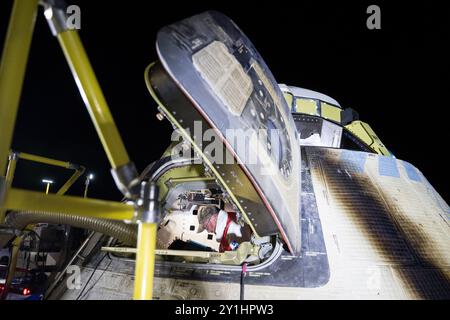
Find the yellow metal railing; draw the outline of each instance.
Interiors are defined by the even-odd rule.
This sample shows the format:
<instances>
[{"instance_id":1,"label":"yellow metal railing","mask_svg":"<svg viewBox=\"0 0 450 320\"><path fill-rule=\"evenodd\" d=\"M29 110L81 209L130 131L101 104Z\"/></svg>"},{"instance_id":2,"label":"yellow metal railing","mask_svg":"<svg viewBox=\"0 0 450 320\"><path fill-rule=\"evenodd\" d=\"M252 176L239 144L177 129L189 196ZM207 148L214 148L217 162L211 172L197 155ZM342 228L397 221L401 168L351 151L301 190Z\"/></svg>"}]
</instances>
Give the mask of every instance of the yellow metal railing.
<instances>
[{"instance_id":1,"label":"yellow metal railing","mask_svg":"<svg viewBox=\"0 0 450 320\"><path fill-rule=\"evenodd\" d=\"M62 213L109 219L132 220L134 213L133 206L117 202L70 197L62 195L78 177L76 172L60 190L59 194L44 195L42 193L11 188L6 171L8 156L11 144L19 102L37 10L38 0L15 0L9 24L0 67L0 213L9 210L28 210L45 211L51 213ZM76 30L68 30L63 28L57 32L57 38L63 51L84 102L113 169L123 168L131 164L126 150L89 60ZM139 239L137 245L137 250L135 290L135 299L150 299L152 292L154 260L154 251L156 239L156 223L142 222L139 226ZM25 154L25 158L48 161L36 156ZM44 0L41 2L48 8L52 4ZM56 160L52 160L52 165L63 164ZM49 23L56 23L49 14ZM128 179L134 178L122 174L119 179L124 176ZM4 216L0 216L0 223L4 222ZM14 169L11 164L9 172L13 173Z\"/></svg>"},{"instance_id":2,"label":"yellow metal railing","mask_svg":"<svg viewBox=\"0 0 450 320\"><path fill-rule=\"evenodd\" d=\"M27 153L11 151L8 158L9 160L5 180L5 190L9 190L12 184L18 160L20 159L34 162L44 164L75 170L73 174L64 184L57 192L58 195L64 195L67 191L84 172L85 168L82 166L76 165L71 163L40 156ZM1 223L4 219L5 210L0 207L0 221ZM6 198L6 191L3 200L4 202ZM48 187L46 192L48 194Z\"/></svg>"},{"instance_id":3,"label":"yellow metal railing","mask_svg":"<svg viewBox=\"0 0 450 320\"><path fill-rule=\"evenodd\" d=\"M24 0L20 1L15 1L13 7L0 65L0 170L0 176L4 175L5 170L13 134L15 123L28 57L34 26L38 4L38 0Z\"/></svg>"},{"instance_id":4,"label":"yellow metal railing","mask_svg":"<svg viewBox=\"0 0 450 320\"><path fill-rule=\"evenodd\" d=\"M48 184L47 187L46 195L42 195L42 193L32 193L29 191L19 190L15 190L11 188L18 160L20 159L39 163L61 167L69 169L75 169L74 173L58 191L56 195L63 195L84 172L86 168L71 163L26 153L22 153L11 151L8 158L9 162L7 167L6 180L6 187L8 192L3 199L3 208L0 207L0 217L2 222L4 220L6 209L13 210L16 208L22 210L26 209L23 204L25 204L29 207L31 211L42 211L40 207L42 201L48 199ZM9 264L7 276L1 297L5 298L8 292L11 282L14 277L17 264L17 260L19 249L24 238L24 234L16 237L12 242L11 258ZM24 229L29 230L34 229L34 225L29 225ZM32 195L37 196L37 199L33 199Z\"/></svg>"},{"instance_id":5,"label":"yellow metal railing","mask_svg":"<svg viewBox=\"0 0 450 320\"><path fill-rule=\"evenodd\" d=\"M152 298L153 284L153 280L155 260L156 235L157 227L157 223L139 223L136 258L135 276L134 293L134 299L139 300L148 300Z\"/></svg>"},{"instance_id":6,"label":"yellow metal railing","mask_svg":"<svg viewBox=\"0 0 450 320\"><path fill-rule=\"evenodd\" d=\"M47 195L41 192L39 192L10 188L5 198L3 206L9 210L20 211L27 211L46 212L61 213L73 215L116 220L132 220L134 212L134 207L120 202L109 201L93 199L86 199L81 197L67 196L52 194Z\"/></svg>"},{"instance_id":7,"label":"yellow metal railing","mask_svg":"<svg viewBox=\"0 0 450 320\"><path fill-rule=\"evenodd\" d=\"M81 95L88 110L109 160L113 169L129 163L129 158L126 150L112 116L105 98L96 77L78 34L77 30L68 30L62 32L57 35L58 40L78 86Z\"/></svg>"}]
</instances>

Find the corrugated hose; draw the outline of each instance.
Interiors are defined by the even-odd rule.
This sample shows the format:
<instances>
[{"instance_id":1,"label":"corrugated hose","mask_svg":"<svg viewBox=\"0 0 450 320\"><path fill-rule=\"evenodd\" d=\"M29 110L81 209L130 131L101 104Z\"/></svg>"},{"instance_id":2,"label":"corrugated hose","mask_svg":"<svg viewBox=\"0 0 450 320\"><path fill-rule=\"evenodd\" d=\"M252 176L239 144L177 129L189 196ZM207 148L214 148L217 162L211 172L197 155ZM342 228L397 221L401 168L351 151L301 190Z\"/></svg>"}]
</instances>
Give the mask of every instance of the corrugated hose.
<instances>
[{"instance_id":1,"label":"corrugated hose","mask_svg":"<svg viewBox=\"0 0 450 320\"><path fill-rule=\"evenodd\" d=\"M5 224L16 229L22 230L29 224L41 223L62 224L69 225L75 227L86 229L101 233L117 239L127 245L136 245L137 233L137 227L133 224L127 224L121 221L120 221L78 216L60 213L34 212L24 212L10 212L6 217Z\"/></svg>"}]
</instances>

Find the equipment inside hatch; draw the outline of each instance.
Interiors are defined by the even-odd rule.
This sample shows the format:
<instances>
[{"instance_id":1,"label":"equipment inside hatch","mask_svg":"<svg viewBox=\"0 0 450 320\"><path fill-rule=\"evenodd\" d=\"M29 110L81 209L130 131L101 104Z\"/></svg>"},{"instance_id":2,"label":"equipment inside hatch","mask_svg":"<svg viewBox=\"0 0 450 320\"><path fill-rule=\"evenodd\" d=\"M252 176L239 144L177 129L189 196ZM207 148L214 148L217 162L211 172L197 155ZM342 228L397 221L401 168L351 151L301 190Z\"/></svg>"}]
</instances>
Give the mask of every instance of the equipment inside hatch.
<instances>
[{"instance_id":1,"label":"equipment inside hatch","mask_svg":"<svg viewBox=\"0 0 450 320\"><path fill-rule=\"evenodd\" d=\"M158 227L157 242L157 249L160 253L159 257L166 260L217 263L239 265L243 263L256 264L263 262L272 254L276 237L269 237L257 238L239 212L234 207L219 186L214 186L204 189L191 189L192 185L187 184L183 186L179 184L175 195L169 193L163 209L163 218Z\"/></svg>"}]
</instances>

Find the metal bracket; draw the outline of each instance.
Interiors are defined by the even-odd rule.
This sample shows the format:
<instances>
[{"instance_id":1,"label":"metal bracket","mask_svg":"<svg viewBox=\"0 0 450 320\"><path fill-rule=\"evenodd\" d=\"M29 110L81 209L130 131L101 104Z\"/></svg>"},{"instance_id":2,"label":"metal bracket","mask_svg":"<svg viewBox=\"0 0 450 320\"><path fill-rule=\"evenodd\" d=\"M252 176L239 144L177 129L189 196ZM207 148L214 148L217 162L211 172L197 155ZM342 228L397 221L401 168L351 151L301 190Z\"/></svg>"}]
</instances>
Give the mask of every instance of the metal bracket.
<instances>
[{"instance_id":1,"label":"metal bracket","mask_svg":"<svg viewBox=\"0 0 450 320\"><path fill-rule=\"evenodd\" d=\"M82 171L84 172L86 168L84 166L72 163L69 163L69 169L71 169L77 171Z\"/></svg>"},{"instance_id":2,"label":"metal bracket","mask_svg":"<svg viewBox=\"0 0 450 320\"><path fill-rule=\"evenodd\" d=\"M67 16L66 11L67 5L64 0L41 0L40 3L44 8L44 15L48 23L50 28L53 35L56 36L63 31L70 30L67 25Z\"/></svg>"},{"instance_id":3,"label":"metal bracket","mask_svg":"<svg viewBox=\"0 0 450 320\"><path fill-rule=\"evenodd\" d=\"M124 196L128 198L133 200L137 198L139 194L139 176L136 168L133 162L130 162L126 164L117 168L111 169L111 173L118 189L121 191Z\"/></svg>"},{"instance_id":4,"label":"metal bracket","mask_svg":"<svg viewBox=\"0 0 450 320\"><path fill-rule=\"evenodd\" d=\"M11 150L10 155L9 153L8 161L18 160L19 158L19 154L21 153Z\"/></svg>"},{"instance_id":5,"label":"metal bracket","mask_svg":"<svg viewBox=\"0 0 450 320\"><path fill-rule=\"evenodd\" d=\"M140 223L159 223L161 217L161 213L159 199L159 189L157 185L153 182L149 182L143 181L141 184L140 196L136 203L135 222Z\"/></svg>"}]
</instances>

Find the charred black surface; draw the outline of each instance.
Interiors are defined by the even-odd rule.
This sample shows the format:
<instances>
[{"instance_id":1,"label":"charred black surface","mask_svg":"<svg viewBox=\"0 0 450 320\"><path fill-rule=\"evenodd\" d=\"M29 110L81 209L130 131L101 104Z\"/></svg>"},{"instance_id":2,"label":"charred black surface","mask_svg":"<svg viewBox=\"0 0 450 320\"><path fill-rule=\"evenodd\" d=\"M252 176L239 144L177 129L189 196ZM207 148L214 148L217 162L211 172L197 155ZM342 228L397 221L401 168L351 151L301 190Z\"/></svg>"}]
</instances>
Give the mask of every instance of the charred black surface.
<instances>
[{"instance_id":1,"label":"charred black surface","mask_svg":"<svg viewBox=\"0 0 450 320\"><path fill-rule=\"evenodd\" d=\"M367 175L361 174L347 174L345 165L331 156L325 154L319 158L328 190L334 199L338 201L340 206L344 207L344 211L351 223L358 225L374 247L385 259L393 264L397 270L408 291L413 293L417 298L428 299L450 299L450 282L447 274L442 268L425 255L426 249L432 250L433 244L426 234L415 227L414 223L402 216L401 226L391 213L396 204L390 203L389 197L381 193Z\"/></svg>"}]
</instances>

